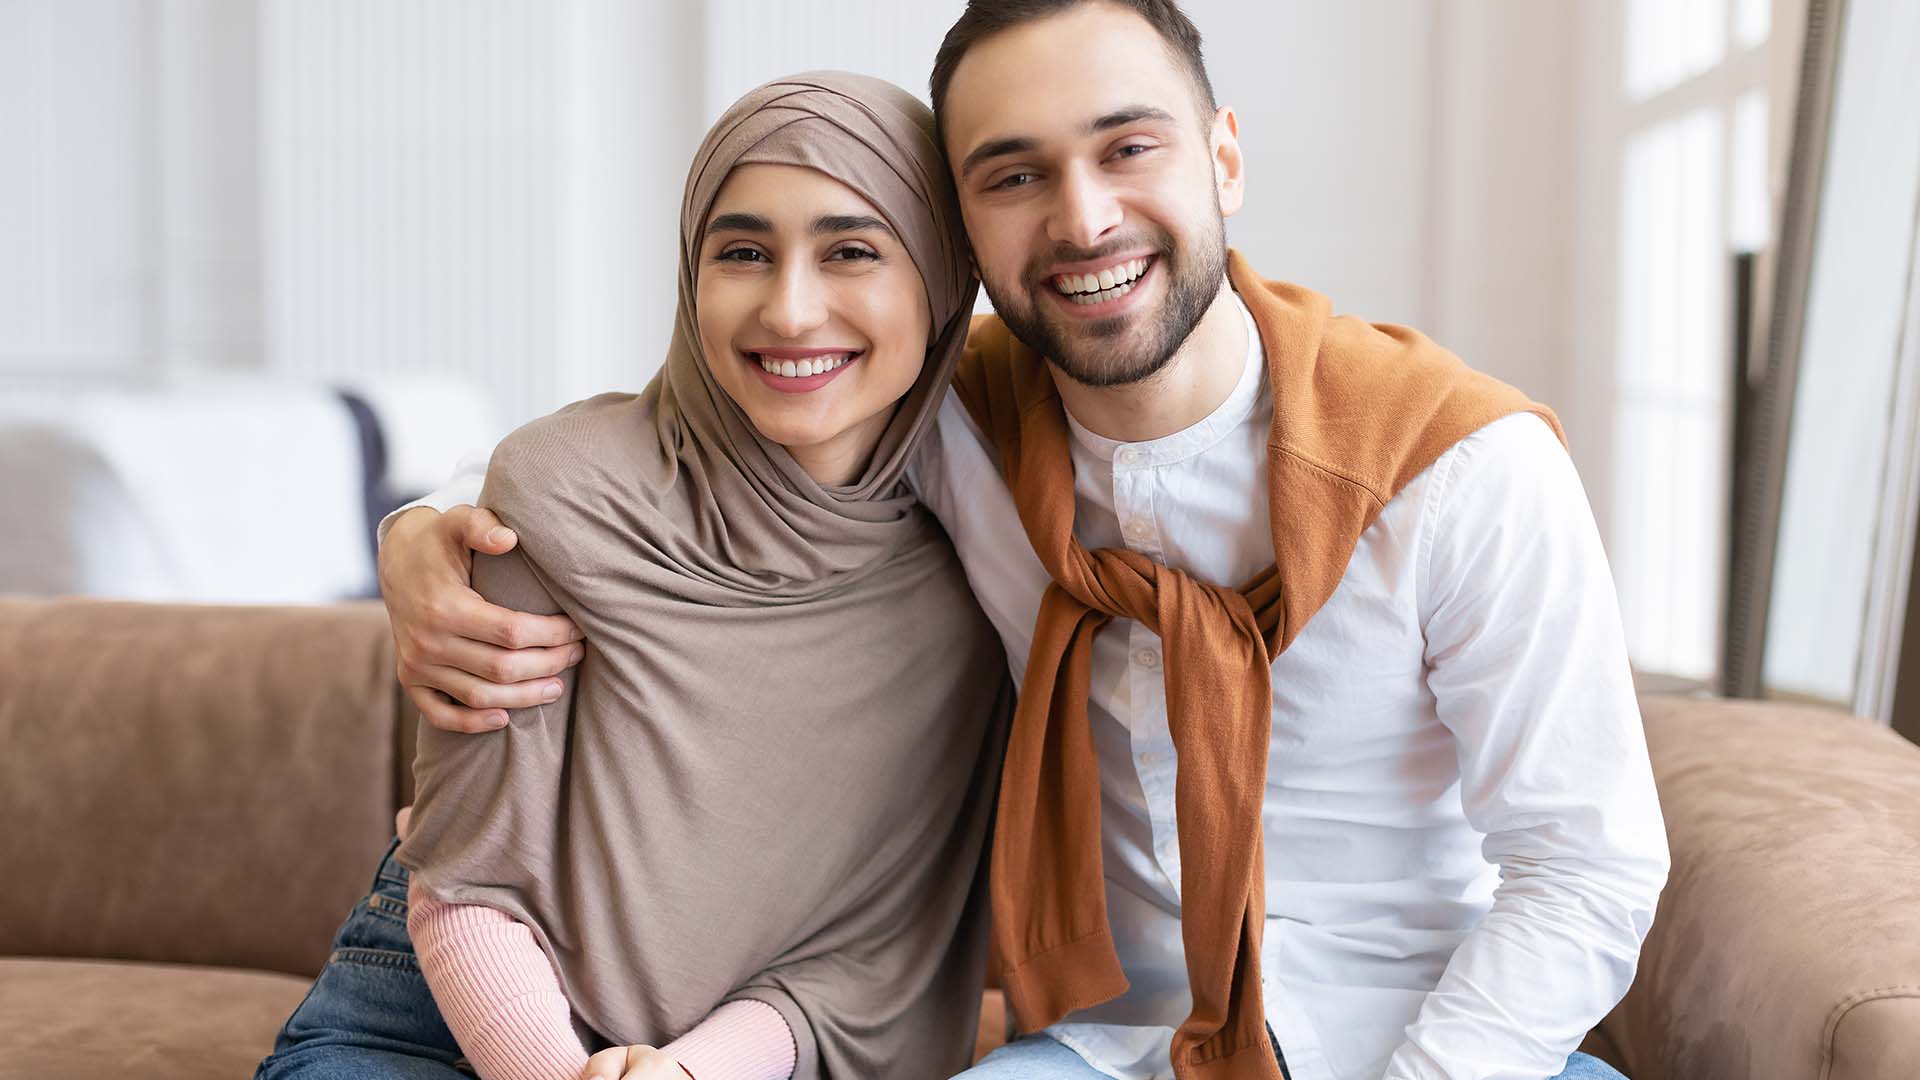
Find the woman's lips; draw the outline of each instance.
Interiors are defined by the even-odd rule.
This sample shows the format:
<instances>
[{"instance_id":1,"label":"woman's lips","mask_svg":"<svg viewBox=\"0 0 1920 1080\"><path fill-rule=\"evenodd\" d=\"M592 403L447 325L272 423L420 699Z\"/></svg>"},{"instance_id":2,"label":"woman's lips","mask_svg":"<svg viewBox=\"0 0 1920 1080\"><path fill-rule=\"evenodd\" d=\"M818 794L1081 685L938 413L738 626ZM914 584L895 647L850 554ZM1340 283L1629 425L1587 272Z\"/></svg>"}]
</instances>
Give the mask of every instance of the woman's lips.
<instances>
[{"instance_id":1,"label":"woman's lips","mask_svg":"<svg viewBox=\"0 0 1920 1080\"><path fill-rule=\"evenodd\" d=\"M859 360L864 352L859 350L770 348L743 352L743 357L759 378L772 389L785 393L807 393L826 385Z\"/></svg>"}]
</instances>

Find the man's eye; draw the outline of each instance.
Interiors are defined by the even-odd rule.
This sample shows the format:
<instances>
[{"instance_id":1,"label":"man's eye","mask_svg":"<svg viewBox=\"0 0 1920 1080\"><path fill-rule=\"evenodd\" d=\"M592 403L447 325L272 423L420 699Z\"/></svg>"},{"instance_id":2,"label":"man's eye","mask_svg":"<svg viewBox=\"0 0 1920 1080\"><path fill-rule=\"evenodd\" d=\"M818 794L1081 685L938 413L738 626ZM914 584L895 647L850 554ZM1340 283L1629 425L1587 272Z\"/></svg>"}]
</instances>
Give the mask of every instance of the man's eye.
<instances>
[{"instance_id":1,"label":"man's eye","mask_svg":"<svg viewBox=\"0 0 1920 1080\"><path fill-rule=\"evenodd\" d=\"M1008 175L990 186L994 189L1009 189L1025 185L1037 179L1035 174L1022 172Z\"/></svg>"},{"instance_id":2,"label":"man's eye","mask_svg":"<svg viewBox=\"0 0 1920 1080\"><path fill-rule=\"evenodd\" d=\"M1152 148L1142 144L1130 144L1121 147L1114 152L1115 157L1124 158L1136 156Z\"/></svg>"}]
</instances>

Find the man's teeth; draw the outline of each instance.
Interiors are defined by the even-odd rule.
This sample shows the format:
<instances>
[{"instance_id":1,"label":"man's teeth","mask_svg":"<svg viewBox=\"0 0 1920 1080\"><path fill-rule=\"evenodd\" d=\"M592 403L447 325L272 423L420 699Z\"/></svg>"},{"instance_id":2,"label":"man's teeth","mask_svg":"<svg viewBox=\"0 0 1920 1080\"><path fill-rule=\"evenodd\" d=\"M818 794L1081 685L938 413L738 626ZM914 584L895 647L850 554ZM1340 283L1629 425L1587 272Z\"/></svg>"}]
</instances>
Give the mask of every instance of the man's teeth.
<instances>
[{"instance_id":1,"label":"man's teeth","mask_svg":"<svg viewBox=\"0 0 1920 1080\"><path fill-rule=\"evenodd\" d=\"M802 360L778 359L756 355L763 370L774 375L790 378L806 377L827 372L839 368L852 359L853 353L818 356Z\"/></svg>"},{"instance_id":2,"label":"man's teeth","mask_svg":"<svg viewBox=\"0 0 1920 1080\"><path fill-rule=\"evenodd\" d=\"M1058 275L1052 279L1056 290L1075 302L1084 305L1101 303L1126 295L1151 261L1147 258L1137 258L1094 273L1077 275L1071 274Z\"/></svg>"}]
</instances>

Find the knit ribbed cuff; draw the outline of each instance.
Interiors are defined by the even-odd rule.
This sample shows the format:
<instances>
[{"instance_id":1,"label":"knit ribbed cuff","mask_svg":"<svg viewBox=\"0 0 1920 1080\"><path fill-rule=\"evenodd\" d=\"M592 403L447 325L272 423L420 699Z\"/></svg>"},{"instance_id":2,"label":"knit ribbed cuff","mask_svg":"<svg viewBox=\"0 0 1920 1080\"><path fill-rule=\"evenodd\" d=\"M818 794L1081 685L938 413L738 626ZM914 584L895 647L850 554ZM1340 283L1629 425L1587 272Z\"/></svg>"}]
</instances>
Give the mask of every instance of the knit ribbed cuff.
<instances>
[{"instance_id":1,"label":"knit ribbed cuff","mask_svg":"<svg viewBox=\"0 0 1920 1080\"><path fill-rule=\"evenodd\" d=\"M742 999L722 1004L696 1027L662 1049L696 1080L788 1080L795 1070L797 1054L795 1042L784 1018L771 1006L761 1001Z\"/></svg>"}]
</instances>

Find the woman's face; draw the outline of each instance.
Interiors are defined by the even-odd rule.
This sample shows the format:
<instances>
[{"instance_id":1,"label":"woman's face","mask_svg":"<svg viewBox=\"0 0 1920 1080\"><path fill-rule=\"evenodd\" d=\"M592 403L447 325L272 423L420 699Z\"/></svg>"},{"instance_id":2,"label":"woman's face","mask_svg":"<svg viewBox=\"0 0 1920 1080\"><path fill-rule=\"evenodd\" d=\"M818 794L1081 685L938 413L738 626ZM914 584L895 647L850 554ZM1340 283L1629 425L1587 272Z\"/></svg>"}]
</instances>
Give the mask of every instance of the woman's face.
<instances>
[{"instance_id":1,"label":"woman's face","mask_svg":"<svg viewBox=\"0 0 1920 1080\"><path fill-rule=\"evenodd\" d=\"M733 168L714 199L698 264L696 294L702 354L719 383L766 438L785 446L817 481L836 485L853 481L864 468L896 404L914 384L924 364L930 333L930 314L921 277L904 246L874 207L852 189L819 171L799 166L748 164Z\"/></svg>"}]
</instances>

